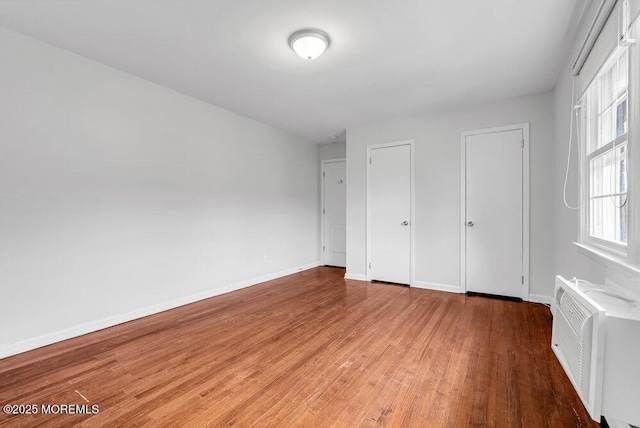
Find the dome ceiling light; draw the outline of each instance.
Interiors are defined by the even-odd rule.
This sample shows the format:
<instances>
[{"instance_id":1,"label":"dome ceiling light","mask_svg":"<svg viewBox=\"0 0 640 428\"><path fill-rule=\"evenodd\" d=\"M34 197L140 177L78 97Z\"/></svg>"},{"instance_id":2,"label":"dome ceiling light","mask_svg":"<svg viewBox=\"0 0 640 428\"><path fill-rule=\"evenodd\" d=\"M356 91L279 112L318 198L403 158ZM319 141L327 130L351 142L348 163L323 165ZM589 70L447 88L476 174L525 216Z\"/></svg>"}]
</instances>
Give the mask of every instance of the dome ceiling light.
<instances>
[{"instance_id":1,"label":"dome ceiling light","mask_svg":"<svg viewBox=\"0 0 640 428\"><path fill-rule=\"evenodd\" d=\"M302 58L306 60L312 60L318 58L326 50L330 43L329 36L323 31L315 29L305 29L292 33L288 40L290 47Z\"/></svg>"}]
</instances>

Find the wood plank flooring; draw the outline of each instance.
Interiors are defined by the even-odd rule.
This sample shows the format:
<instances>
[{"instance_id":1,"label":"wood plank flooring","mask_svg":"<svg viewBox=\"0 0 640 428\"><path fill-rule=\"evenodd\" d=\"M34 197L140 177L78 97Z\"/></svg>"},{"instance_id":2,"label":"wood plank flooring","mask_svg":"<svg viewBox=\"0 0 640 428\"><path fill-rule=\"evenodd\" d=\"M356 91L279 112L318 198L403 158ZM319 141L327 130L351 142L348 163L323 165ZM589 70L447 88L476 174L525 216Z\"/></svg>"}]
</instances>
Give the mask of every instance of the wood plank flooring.
<instances>
[{"instance_id":1,"label":"wood plank flooring","mask_svg":"<svg viewBox=\"0 0 640 428\"><path fill-rule=\"evenodd\" d=\"M493 427L595 427L550 348L551 314L546 306L381 284L344 280L344 269L322 267L296 274L5 359L0 360L0 404L98 404L100 413L89 415L7 415L0 412L0 426L23 427L46 426L224 426L329 427L380 426L425 427L484 426Z\"/></svg>"}]
</instances>

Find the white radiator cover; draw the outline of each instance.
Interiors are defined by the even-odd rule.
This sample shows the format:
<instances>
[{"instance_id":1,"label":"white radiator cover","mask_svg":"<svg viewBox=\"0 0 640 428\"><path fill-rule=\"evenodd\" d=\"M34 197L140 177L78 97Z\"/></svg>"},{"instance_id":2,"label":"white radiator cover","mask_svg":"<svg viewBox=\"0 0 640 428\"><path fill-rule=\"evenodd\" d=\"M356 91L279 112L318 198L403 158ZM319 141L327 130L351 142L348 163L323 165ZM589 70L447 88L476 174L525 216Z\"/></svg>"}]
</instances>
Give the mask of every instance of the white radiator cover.
<instances>
[{"instance_id":1,"label":"white radiator cover","mask_svg":"<svg viewBox=\"0 0 640 428\"><path fill-rule=\"evenodd\" d=\"M612 421L619 421L636 426L640 425L640 303L611 298L609 291L627 298L634 298L625 294L623 290L597 285L577 285L557 275L552 309L553 315L552 348L581 398L591 417L599 423L601 415ZM596 291L606 289L603 294Z\"/></svg>"},{"instance_id":2,"label":"white radiator cover","mask_svg":"<svg viewBox=\"0 0 640 428\"><path fill-rule=\"evenodd\" d=\"M556 280L553 304L553 311L552 348L584 404L591 417L596 421L600 422L602 399L602 369L604 349L604 332L605 310L583 293L573 284L558 276Z\"/></svg>"}]
</instances>

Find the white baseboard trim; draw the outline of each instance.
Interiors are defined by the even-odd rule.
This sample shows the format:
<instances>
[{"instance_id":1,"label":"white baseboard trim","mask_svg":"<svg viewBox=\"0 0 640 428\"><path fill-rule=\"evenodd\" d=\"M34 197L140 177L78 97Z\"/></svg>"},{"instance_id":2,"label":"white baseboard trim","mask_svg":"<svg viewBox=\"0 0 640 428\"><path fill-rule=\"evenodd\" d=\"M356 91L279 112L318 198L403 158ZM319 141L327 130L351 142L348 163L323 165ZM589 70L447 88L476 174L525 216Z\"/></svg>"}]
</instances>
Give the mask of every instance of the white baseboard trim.
<instances>
[{"instance_id":1,"label":"white baseboard trim","mask_svg":"<svg viewBox=\"0 0 640 428\"><path fill-rule=\"evenodd\" d=\"M553 298L549 296L540 295L534 294L529 294L528 299L529 302L546 304L551 305L553 301Z\"/></svg>"},{"instance_id":2,"label":"white baseboard trim","mask_svg":"<svg viewBox=\"0 0 640 428\"><path fill-rule=\"evenodd\" d=\"M346 272L344 278L347 279L362 281L368 281L368 279L366 275L357 274L353 274Z\"/></svg>"},{"instance_id":3,"label":"white baseboard trim","mask_svg":"<svg viewBox=\"0 0 640 428\"><path fill-rule=\"evenodd\" d=\"M3 358L21 353L93 332L164 311L218 295L227 292L227 287L221 287L205 292L166 302L95 321L83 324L66 329L18 342L11 343L0 346L0 358Z\"/></svg>"},{"instance_id":4,"label":"white baseboard trim","mask_svg":"<svg viewBox=\"0 0 640 428\"><path fill-rule=\"evenodd\" d=\"M625 422L620 421L613 419L608 418L606 420L610 428L631 428L631 425Z\"/></svg>"},{"instance_id":5,"label":"white baseboard trim","mask_svg":"<svg viewBox=\"0 0 640 428\"><path fill-rule=\"evenodd\" d=\"M307 264L284 270L227 286L220 287L196 294L165 302L111 317L83 324L23 341L0 345L0 359L28 351L93 332L175 308L226 293L249 287L261 283L320 266L320 261Z\"/></svg>"},{"instance_id":6,"label":"white baseboard trim","mask_svg":"<svg viewBox=\"0 0 640 428\"><path fill-rule=\"evenodd\" d=\"M303 265L293 268L280 271L275 273L264 275L260 277L248 280L233 284L228 287L228 291L233 291L248 287L279 278L299 272L311 269L322 265L320 261L315 262Z\"/></svg>"},{"instance_id":7,"label":"white baseboard trim","mask_svg":"<svg viewBox=\"0 0 640 428\"><path fill-rule=\"evenodd\" d=\"M456 293L462 293L459 287L454 285L434 283L418 281L414 281L412 284L412 287L423 289L442 291Z\"/></svg>"}]
</instances>

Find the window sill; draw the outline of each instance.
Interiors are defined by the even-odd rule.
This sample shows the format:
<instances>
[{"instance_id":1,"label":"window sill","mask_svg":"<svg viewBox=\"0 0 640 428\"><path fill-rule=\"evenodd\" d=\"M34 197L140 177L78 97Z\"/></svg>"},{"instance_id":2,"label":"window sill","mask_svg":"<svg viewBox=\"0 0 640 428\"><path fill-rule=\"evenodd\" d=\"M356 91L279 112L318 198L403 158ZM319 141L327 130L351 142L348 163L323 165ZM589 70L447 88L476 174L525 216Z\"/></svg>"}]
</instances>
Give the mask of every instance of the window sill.
<instances>
[{"instance_id":1,"label":"window sill","mask_svg":"<svg viewBox=\"0 0 640 428\"><path fill-rule=\"evenodd\" d=\"M640 264L631 263L621 257L589 245L576 242L572 242L578 249L580 253L598 262L603 264L608 268L633 274L634 275L640 276Z\"/></svg>"}]
</instances>

